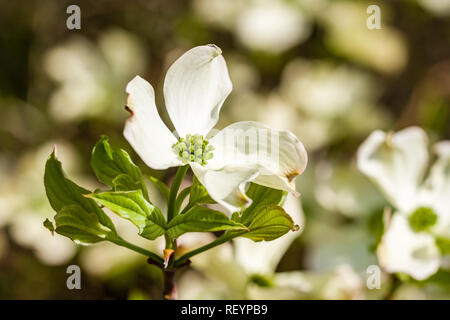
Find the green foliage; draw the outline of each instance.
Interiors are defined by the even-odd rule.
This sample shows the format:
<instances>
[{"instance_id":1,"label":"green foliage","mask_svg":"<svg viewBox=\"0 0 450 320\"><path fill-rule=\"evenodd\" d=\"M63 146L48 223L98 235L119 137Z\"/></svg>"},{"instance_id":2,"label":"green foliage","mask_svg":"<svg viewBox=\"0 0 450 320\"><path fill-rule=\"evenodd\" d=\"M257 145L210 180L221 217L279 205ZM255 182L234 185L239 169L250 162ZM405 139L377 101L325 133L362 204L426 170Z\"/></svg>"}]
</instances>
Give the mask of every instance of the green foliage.
<instances>
[{"instance_id":1,"label":"green foliage","mask_svg":"<svg viewBox=\"0 0 450 320\"><path fill-rule=\"evenodd\" d=\"M263 207L269 205L274 205L283 206L286 196L286 191L278 190L252 183L246 193L249 198L252 199L252 204L241 213L238 212L234 213L232 219L240 222L247 225L249 224L258 210Z\"/></svg>"},{"instance_id":2,"label":"green foliage","mask_svg":"<svg viewBox=\"0 0 450 320\"><path fill-rule=\"evenodd\" d=\"M85 245L91 244L115 237L115 232L100 223L96 214L88 212L78 205L69 205L62 208L55 216L56 232L67 237L68 237L78 244Z\"/></svg>"},{"instance_id":3,"label":"green foliage","mask_svg":"<svg viewBox=\"0 0 450 320\"><path fill-rule=\"evenodd\" d=\"M86 196L97 201L98 203L107 207L113 212L121 217L130 221L139 228L140 235L148 239L153 240L165 233L166 223L164 217L158 208L151 204L143 197L142 190L137 190L133 191L122 191L110 192L94 193Z\"/></svg>"},{"instance_id":4,"label":"green foliage","mask_svg":"<svg viewBox=\"0 0 450 320\"><path fill-rule=\"evenodd\" d=\"M180 209L185 199L189 196L191 188L192 187L187 187L180 192L176 199L174 208L174 212L180 212ZM184 214L189 208L189 206L192 207L192 205L188 204L184 209Z\"/></svg>"},{"instance_id":5,"label":"green foliage","mask_svg":"<svg viewBox=\"0 0 450 320\"><path fill-rule=\"evenodd\" d=\"M171 237L176 238L187 232L199 232L214 231L247 229L245 226L237 222L230 220L224 213L200 206L195 206L184 214L175 216L168 224L167 234Z\"/></svg>"},{"instance_id":6,"label":"green foliage","mask_svg":"<svg viewBox=\"0 0 450 320\"><path fill-rule=\"evenodd\" d=\"M46 163L44 178L44 183L47 196L52 207L58 214L65 206L77 205L85 212L95 214L100 224L115 232L115 228L111 220L93 200L84 197L84 195L91 193L91 192L77 185L73 182L65 177L61 163L57 159L54 151L50 156ZM56 224L56 230L58 233L58 224Z\"/></svg>"},{"instance_id":7,"label":"green foliage","mask_svg":"<svg viewBox=\"0 0 450 320\"><path fill-rule=\"evenodd\" d=\"M91 160L91 166L99 180L116 191L125 191L141 189L144 196L148 201L147 191L143 180L141 170L132 161L127 152L122 149L110 146L107 136L102 136L93 149Z\"/></svg>"},{"instance_id":8,"label":"green foliage","mask_svg":"<svg viewBox=\"0 0 450 320\"><path fill-rule=\"evenodd\" d=\"M163 182L156 178L150 175L149 180L153 182L163 196L167 203L169 200L170 189L163 183Z\"/></svg>"},{"instance_id":9,"label":"green foliage","mask_svg":"<svg viewBox=\"0 0 450 320\"><path fill-rule=\"evenodd\" d=\"M183 210L181 214L185 213L197 204L212 204L216 203L209 195L205 188L200 182L194 174L193 181L192 185L188 188L184 189L177 198L175 207L178 212L184 199L189 195L189 199L188 203Z\"/></svg>"},{"instance_id":10,"label":"green foliage","mask_svg":"<svg viewBox=\"0 0 450 320\"><path fill-rule=\"evenodd\" d=\"M290 230L296 231L299 227L295 225L292 219L280 205L283 205L286 197L286 192L281 190L272 189L267 187L252 183L246 194L252 199L252 204L241 213L237 212L232 215L232 220L239 222L248 227L249 232L242 235L255 241L269 241L280 237Z\"/></svg>"},{"instance_id":11,"label":"green foliage","mask_svg":"<svg viewBox=\"0 0 450 320\"><path fill-rule=\"evenodd\" d=\"M192 186L190 187L189 202L190 203L194 203L194 204L198 203L203 204L212 204L216 202L209 196L209 195L207 191L204 186L200 183L198 179L194 175Z\"/></svg>"},{"instance_id":12,"label":"green foliage","mask_svg":"<svg viewBox=\"0 0 450 320\"><path fill-rule=\"evenodd\" d=\"M258 209L257 209L251 221L248 225L249 232L241 236L251 239L256 242L264 240L265 241L270 241L279 238L291 230L294 231L298 230L298 226L294 224L292 218L285 212L283 208L275 205L269 205Z\"/></svg>"},{"instance_id":13,"label":"green foliage","mask_svg":"<svg viewBox=\"0 0 450 320\"><path fill-rule=\"evenodd\" d=\"M164 260L154 253L142 248L136 246L124 240L116 233L115 228L111 220L105 213L96 203L96 202L88 197L91 192L77 185L65 177L61 164L57 159L54 151L48 159L46 163L44 177L44 183L48 199L52 207L57 213L55 217L56 232L71 239L78 244L87 245L95 243L100 241L107 240L148 256L156 263L162 265ZM53 224L47 219L43 225L48 228L53 228ZM149 233L148 229L143 231L143 233Z\"/></svg>"}]
</instances>

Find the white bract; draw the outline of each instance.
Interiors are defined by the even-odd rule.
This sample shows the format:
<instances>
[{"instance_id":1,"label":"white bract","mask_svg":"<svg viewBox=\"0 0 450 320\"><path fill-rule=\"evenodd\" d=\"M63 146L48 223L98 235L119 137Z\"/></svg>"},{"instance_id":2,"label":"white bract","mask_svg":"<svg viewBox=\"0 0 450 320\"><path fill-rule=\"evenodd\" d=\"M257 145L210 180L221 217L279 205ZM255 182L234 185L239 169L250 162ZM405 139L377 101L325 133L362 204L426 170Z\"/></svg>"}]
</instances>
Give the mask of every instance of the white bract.
<instances>
[{"instance_id":1,"label":"white bract","mask_svg":"<svg viewBox=\"0 0 450 320\"><path fill-rule=\"evenodd\" d=\"M164 94L167 111L176 130L175 135L170 131L160 118L155 104L154 91L151 85L139 76L135 77L127 86L128 99L127 106L132 114L125 125L124 136L147 165L155 169L162 169L189 164L195 174L208 191L211 197L231 212L239 210L249 204L250 200L245 195L246 186L251 181L262 185L295 193L295 177L304 171L307 161L307 156L304 146L290 131L272 129L260 123L247 121L234 123L227 127L211 138L208 135L217 122L222 104L231 91L232 86L225 61L221 54L221 50L215 45L206 45L193 48L180 57L168 70L164 84Z\"/></svg>"},{"instance_id":2,"label":"white bract","mask_svg":"<svg viewBox=\"0 0 450 320\"><path fill-rule=\"evenodd\" d=\"M386 227L386 231L378 248L378 255L381 265L389 272L404 272L419 280L426 279L437 271L440 265L440 251L436 245L435 238L450 239L450 141L444 141L435 145L434 150L437 155L437 159L432 166L426 179L424 179L429 160L428 145L428 139L426 134L420 127L410 127L395 133L387 133L380 131L374 131L361 146L358 152L358 166L361 171L375 181L387 198L397 211Z\"/></svg>"}]
</instances>

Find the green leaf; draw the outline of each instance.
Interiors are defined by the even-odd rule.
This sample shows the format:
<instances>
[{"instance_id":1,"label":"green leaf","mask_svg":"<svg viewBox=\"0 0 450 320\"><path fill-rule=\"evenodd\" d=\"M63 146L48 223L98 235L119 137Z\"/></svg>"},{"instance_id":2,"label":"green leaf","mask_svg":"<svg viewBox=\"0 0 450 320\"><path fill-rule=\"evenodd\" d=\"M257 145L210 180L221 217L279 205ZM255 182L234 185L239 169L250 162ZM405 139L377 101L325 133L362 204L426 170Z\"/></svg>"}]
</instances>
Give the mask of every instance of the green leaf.
<instances>
[{"instance_id":1,"label":"green leaf","mask_svg":"<svg viewBox=\"0 0 450 320\"><path fill-rule=\"evenodd\" d=\"M200 182L194 174L193 179L193 183L190 189L189 200L190 203L208 204L212 204L216 203L209 195L206 189Z\"/></svg>"},{"instance_id":2,"label":"green leaf","mask_svg":"<svg viewBox=\"0 0 450 320\"><path fill-rule=\"evenodd\" d=\"M179 213L175 212L176 200L178 193L178 191L184 178L186 173L189 168L189 165L185 165L183 166L178 167L176 174L173 180L171 188L170 188L168 205L167 212L167 221L170 222L173 218L175 216Z\"/></svg>"},{"instance_id":3,"label":"green leaf","mask_svg":"<svg viewBox=\"0 0 450 320\"><path fill-rule=\"evenodd\" d=\"M180 192L176 199L174 210L174 212L176 212L178 214L183 203L186 198L190 193L190 191L191 187L187 187Z\"/></svg>"},{"instance_id":4,"label":"green leaf","mask_svg":"<svg viewBox=\"0 0 450 320\"><path fill-rule=\"evenodd\" d=\"M134 191L126 191L106 192L89 194L88 197L107 207L112 211L121 217L130 221L139 228L139 235L151 240L155 239L165 233L166 225L165 219L164 217L158 208L151 204L144 198L141 190L136 190Z\"/></svg>"},{"instance_id":5,"label":"green leaf","mask_svg":"<svg viewBox=\"0 0 450 320\"><path fill-rule=\"evenodd\" d=\"M229 219L224 213L200 206L195 206L183 215L178 215L171 220L168 225L167 234L172 238L176 238L187 232L202 232L213 231L246 229L245 226Z\"/></svg>"},{"instance_id":6,"label":"green leaf","mask_svg":"<svg viewBox=\"0 0 450 320\"><path fill-rule=\"evenodd\" d=\"M255 214L251 222L248 226L249 232L242 235L244 237L251 239L256 242L264 240L265 241L270 241L279 238L291 230L294 231L298 230L298 226L294 225L292 218L286 213L282 207L274 205L270 205L259 209Z\"/></svg>"},{"instance_id":7,"label":"green leaf","mask_svg":"<svg viewBox=\"0 0 450 320\"><path fill-rule=\"evenodd\" d=\"M61 209L55 216L56 232L72 239L76 244L86 245L96 243L100 241L107 240L116 236L115 232L100 223L96 214L87 212L85 209L78 205L68 205Z\"/></svg>"},{"instance_id":8,"label":"green leaf","mask_svg":"<svg viewBox=\"0 0 450 320\"><path fill-rule=\"evenodd\" d=\"M149 176L150 181L153 182L163 196L167 203L169 200L170 189L167 187L168 186L158 179L152 176Z\"/></svg>"},{"instance_id":9,"label":"green leaf","mask_svg":"<svg viewBox=\"0 0 450 320\"><path fill-rule=\"evenodd\" d=\"M274 189L260 185L252 183L246 193L247 196L252 199L252 204L241 213L237 212L233 214L232 219L241 223L248 226L255 215L262 207L269 205L283 206L287 193L285 191Z\"/></svg>"},{"instance_id":10,"label":"green leaf","mask_svg":"<svg viewBox=\"0 0 450 320\"><path fill-rule=\"evenodd\" d=\"M189 191L189 200L188 204L184 207L181 213L182 214L184 214L192 208L197 204L212 204L216 203L209 195L206 189L205 188L196 177L194 174L193 179L193 184L190 186ZM181 208L181 202L177 204L179 209L180 206ZM183 190L184 191L187 189Z\"/></svg>"},{"instance_id":11,"label":"green leaf","mask_svg":"<svg viewBox=\"0 0 450 320\"><path fill-rule=\"evenodd\" d=\"M143 182L141 170L132 161L128 153L122 149L110 146L107 136L102 136L93 149L91 160L91 166L99 180L105 184L110 186L114 190L124 191L141 189L145 198L148 199L147 191L144 182Z\"/></svg>"},{"instance_id":12,"label":"green leaf","mask_svg":"<svg viewBox=\"0 0 450 320\"><path fill-rule=\"evenodd\" d=\"M52 222L47 218L43 223L43 226L49 230L52 234L53 236L55 229L55 228Z\"/></svg>"},{"instance_id":13,"label":"green leaf","mask_svg":"<svg viewBox=\"0 0 450 320\"><path fill-rule=\"evenodd\" d=\"M145 238L150 240L154 240L163 235L164 235L165 231L166 231L164 227L162 226L164 226L166 222L163 216L161 214L157 216L158 221L156 223L155 221L155 217L152 221L152 219L147 219L145 225L143 229L140 233L139 235Z\"/></svg>"},{"instance_id":14,"label":"green leaf","mask_svg":"<svg viewBox=\"0 0 450 320\"><path fill-rule=\"evenodd\" d=\"M123 191L138 190L138 189L142 190L142 186L140 182L138 182L134 181L132 177L126 174L120 174L114 178L112 182L113 186L112 185L113 190L118 191Z\"/></svg>"},{"instance_id":15,"label":"green leaf","mask_svg":"<svg viewBox=\"0 0 450 320\"><path fill-rule=\"evenodd\" d=\"M48 159L45 166L44 181L47 196L52 207L56 212L60 212L65 206L77 205L81 207L84 212L95 214L98 220L102 225L115 232L114 225L110 219L94 201L83 196L83 195L91 193L91 192L77 185L66 177L62 169L61 162L55 157L55 152L54 150Z\"/></svg>"}]
</instances>

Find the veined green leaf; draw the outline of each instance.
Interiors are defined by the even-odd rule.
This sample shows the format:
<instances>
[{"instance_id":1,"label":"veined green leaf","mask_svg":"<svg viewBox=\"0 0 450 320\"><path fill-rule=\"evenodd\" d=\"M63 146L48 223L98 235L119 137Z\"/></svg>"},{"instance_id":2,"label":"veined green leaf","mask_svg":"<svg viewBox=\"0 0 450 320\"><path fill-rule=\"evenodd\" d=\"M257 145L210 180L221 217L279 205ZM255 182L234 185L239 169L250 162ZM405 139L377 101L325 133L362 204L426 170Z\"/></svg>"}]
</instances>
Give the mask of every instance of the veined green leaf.
<instances>
[{"instance_id":1,"label":"veined green leaf","mask_svg":"<svg viewBox=\"0 0 450 320\"><path fill-rule=\"evenodd\" d=\"M86 245L95 243L100 241L107 240L108 237L113 237L117 234L110 229L100 223L96 214L87 212L85 209L78 205L69 205L62 208L55 216L56 232L72 239L76 244Z\"/></svg>"},{"instance_id":2,"label":"veined green leaf","mask_svg":"<svg viewBox=\"0 0 450 320\"><path fill-rule=\"evenodd\" d=\"M141 190L136 190L134 191L124 191L106 192L89 194L88 197L107 207L112 211L121 217L130 221L138 227L140 235L148 239L152 240L164 234L166 227L166 223L164 217L158 208L151 204L144 198Z\"/></svg>"},{"instance_id":3,"label":"veined green leaf","mask_svg":"<svg viewBox=\"0 0 450 320\"><path fill-rule=\"evenodd\" d=\"M111 220L93 200L86 198L83 195L91 193L91 192L77 185L66 177L62 169L62 165L55 155L55 150L48 159L45 166L44 183L47 196L52 207L57 212L58 212L67 206L76 205L80 206L85 212L95 214L100 224L115 232L114 226Z\"/></svg>"},{"instance_id":4,"label":"veined green leaf","mask_svg":"<svg viewBox=\"0 0 450 320\"><path fill-rule=\"evenodd\" d=\"M268 205L272 205L283 206L286 196L286 192L281 190L275 189L252 183L249 188L246 193L246 194L252 201L251 205L242 212L236 212L232 215L232 219L241 223L248 226L259 209Z\"/></svg>"},{"instance_id":5,"label":"veined green leaf","mask_svg":"<svg viewBox=\"0 0 450 320\"><path fill-rule=\"evenodd\" d=\"M91 166L100 181L114 189L120 191L141 189L145 198L148 199L147 191L144 182L143 182L141 170L133 163L127 152L122 149L110 146L107 136L102 136L93 149L91 160Z\"/></svg>"},{"instance_id":6,"label":"veined green leaf","mask_svg":"<svg viewBox=\"0 0 450 320\"><path fill-rule=\"evenodd\" d=\"M164 235L165 231L166 231L164 227L162 226L164 226L166 222L163 216L162 215L158 215L157 217L156 215L157 222L155 222L155 217L153 220L149 219L146 220L146 223L139 235L145 238L150 240L154 240L163 235Z\"/></svg>"},{"instance_id":7,"label":"veined green leaf","mask_svg":"<svg viewBox=\"0 0 450 320\"><path fill-rule=\"evenodd\" d=\"M116 191L123 191L138 190L138 189L142 190L141 183L134 180L133 179L132 177L127 174L120 174L114 178L112 182L113 184L112 188Z\"/></svg>"},{"instance_id":8,"label":"veined green leaf","mask_svg":"<svg viewBox=\"0 0 450 320\"><path fill-rule=\"evenodd\" d=\"M182 215L178 215L170 221L167 227L167 233L171 238L176 238L187 232L199 232L216 231L227 230L246 229L245 226L237 222L230 220L224 213L206 208L201 206L195 206Z\"/></svg>"},{"instance_id":9,"label":"veined green leaf","mask_svg":"<svg viewBox=\"0 0 450 320\"><path fill-rule=\"evenodd\" d=\"M248 226L249 232L242 235L244 237L249 238L256 242L264 240L265 241L270 241L278 238L285 234L291 230L294 231L298 230L298 226L294 225L292 218L286 213L282 207L274 205L268 205L257 210L253 217L251 222Z\"/></svg>"}]
</instances>

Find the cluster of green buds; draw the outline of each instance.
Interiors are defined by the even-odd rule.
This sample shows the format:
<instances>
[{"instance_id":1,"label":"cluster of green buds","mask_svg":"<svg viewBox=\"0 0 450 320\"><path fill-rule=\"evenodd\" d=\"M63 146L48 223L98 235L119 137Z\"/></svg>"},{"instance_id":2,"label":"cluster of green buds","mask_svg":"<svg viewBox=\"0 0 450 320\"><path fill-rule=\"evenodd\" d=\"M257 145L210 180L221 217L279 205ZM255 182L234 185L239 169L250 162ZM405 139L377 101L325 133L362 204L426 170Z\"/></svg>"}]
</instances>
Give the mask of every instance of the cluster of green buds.
<instances>
[{"instance_id":1,"label":"cluster of green buds","mask_svg":"<svg viewBox=\"0 0 450 320\"><path fill-rule=\"evenodd\" d=\"M190 162L194 162L198 163L202 165L206 165L208 160L209 160L213 157L213 153L214 147L209 144L208 140L204 139L202 135L197 134L193 135L188 134L185 138L180 138L178 142L173 145L172 148L174 151L180 158L184 164Z\"/></svg>"},{"instance_id":2,"label":"cluster of green buds","mask_svg":"<svg viewBox=\"0 0 450 320\"><path fill-rule=\"evenodd\" d=\"M438 217L434 210L428 207L418 207L409 217L409 222L412 229L417 232L427 231L433 226L436 224Z\"/></svg>"}]
</instances>

